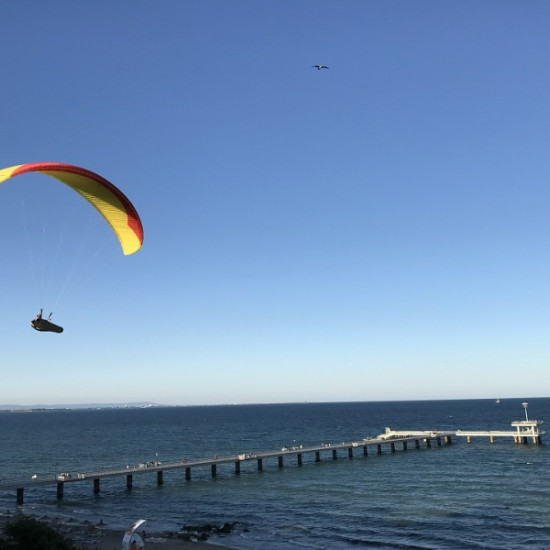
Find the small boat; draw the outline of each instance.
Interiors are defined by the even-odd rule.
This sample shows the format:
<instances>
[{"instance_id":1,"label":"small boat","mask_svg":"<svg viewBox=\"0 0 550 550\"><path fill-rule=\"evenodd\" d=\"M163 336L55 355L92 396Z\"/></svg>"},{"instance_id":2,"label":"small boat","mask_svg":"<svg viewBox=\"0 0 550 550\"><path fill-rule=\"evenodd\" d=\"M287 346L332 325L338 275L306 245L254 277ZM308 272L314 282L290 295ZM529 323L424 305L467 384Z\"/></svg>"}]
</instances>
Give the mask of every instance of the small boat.
<instances>
[{"instance_id":1,"label":"small boat","mask_svg":"<svg viewBox=\"0 0 550 550\"><path fill-rule=\"evenodd\" d=\"M495 402L496 404L500 404L500 399L497 398Z\"/></svg>"}]
</instances>

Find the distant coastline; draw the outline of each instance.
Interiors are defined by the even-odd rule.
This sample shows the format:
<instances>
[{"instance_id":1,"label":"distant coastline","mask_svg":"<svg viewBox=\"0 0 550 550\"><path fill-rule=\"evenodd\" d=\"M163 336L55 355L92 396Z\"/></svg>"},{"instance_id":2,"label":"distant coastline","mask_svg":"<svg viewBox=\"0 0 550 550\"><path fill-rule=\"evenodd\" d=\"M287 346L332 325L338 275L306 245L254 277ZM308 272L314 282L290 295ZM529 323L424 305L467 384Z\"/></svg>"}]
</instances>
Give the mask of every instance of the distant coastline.
<instances>
[{"instance_id":1,"label":"distant coastline","mask_svg":"<svg viewBox=\"0 0 550 550\"><path fill-rule=\"evenodd\" d=\"M49 411L72 410L87 410L110 409L128 409L145 408L170 407L170 405L161 404L149 402L133 402L129 403L100 403L78 404L58 404L46 405L42 404L28 405L20 405L10 404L0 405L0 412L34 412Z\"/></svg>"},{"instance_id":2,"label":"distant coastline","mask_svg":"<svg viewBox=\"0 0 550 550\"><path fill-rule=\"evenodd\" d=\"M55 411L84 410L108 410L131 409L162 408L229 407L263 406L270 405L278 406L299 405L318 405L366 403L378 404L401 403L446 402L450 403L463 401L488 402L499 404L508 401L521 400L528 401L533 400L548 399L550 396L507 396L509 397L495 399L494 397L426 399L378 400L354 401L320 401L272 402L225 403L185 404L169 404L146 401L132 402L92 403L60 404L33 404L29 405L13 404L0 404L0 413L7 412L32 412Z\"/></svg>"}]
</instances>

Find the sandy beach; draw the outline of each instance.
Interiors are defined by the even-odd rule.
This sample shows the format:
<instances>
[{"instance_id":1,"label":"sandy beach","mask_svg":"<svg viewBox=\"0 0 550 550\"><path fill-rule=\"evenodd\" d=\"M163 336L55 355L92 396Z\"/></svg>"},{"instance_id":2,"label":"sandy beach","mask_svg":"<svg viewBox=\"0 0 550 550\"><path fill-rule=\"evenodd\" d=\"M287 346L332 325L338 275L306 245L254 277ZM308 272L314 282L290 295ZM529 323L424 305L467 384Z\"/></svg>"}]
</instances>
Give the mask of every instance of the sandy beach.
<instances>
[{"instance_id":1,"label":"sandy beach","mask_svg":"<svg viewBox=\"0 0 550 550\"><path fill-rule=\"evenodd\" d=\"M121 550L124 530L110 529L98 524L88 523L84 525L71 522L61 522L52 518L36 517L37 520L46 523L66 538L74 541L76 550ZM190 533L165 532L157 533L147 531L145 535L139 532L145 542L144 550L213 550L217 549L230 550L237 550L233 547L212 543L207 540L202 540ZM6 514L0 516L0 528L8 521L15 521L25 516Z\"/></svg>"},{"instance_id":2,"label":"sandy beach","mask_svg":"<svg viewBox=\"0 0 550 550\"><path fill-rule=\"evenodd\" d=\"M121 544L123 535L122 531L107 529L99 530L95 527L92 532L89 528L76 527L78 528L71 528L71 532L67 534L75 543L77 550L121 550ZM197 541L189 540L179 537L177 533L148 533L145 539L145 550L206 550L221 549L228 550L229 547L216 544L212 544L207 541Z\"/></svg>"}]
</instances>

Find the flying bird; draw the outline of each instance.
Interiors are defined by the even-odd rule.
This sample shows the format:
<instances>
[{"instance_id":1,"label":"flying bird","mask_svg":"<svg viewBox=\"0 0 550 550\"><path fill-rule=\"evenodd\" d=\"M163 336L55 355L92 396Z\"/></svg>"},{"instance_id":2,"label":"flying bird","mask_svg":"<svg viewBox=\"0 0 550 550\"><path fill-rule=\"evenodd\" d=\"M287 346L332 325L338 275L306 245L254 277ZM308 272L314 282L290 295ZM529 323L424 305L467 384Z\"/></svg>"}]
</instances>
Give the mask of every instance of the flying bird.
<instances>
[{"instance_id":1,"label":"flying bird","mask_svg":"<svg viewBox=\"0 0 550 550\"><path fill-rule=\"evenodd\" d=\"M317 69L318 70L325 69L329 69L329 67L324 65L313 65L312 67Z\"/></svg>"}]
</instances>

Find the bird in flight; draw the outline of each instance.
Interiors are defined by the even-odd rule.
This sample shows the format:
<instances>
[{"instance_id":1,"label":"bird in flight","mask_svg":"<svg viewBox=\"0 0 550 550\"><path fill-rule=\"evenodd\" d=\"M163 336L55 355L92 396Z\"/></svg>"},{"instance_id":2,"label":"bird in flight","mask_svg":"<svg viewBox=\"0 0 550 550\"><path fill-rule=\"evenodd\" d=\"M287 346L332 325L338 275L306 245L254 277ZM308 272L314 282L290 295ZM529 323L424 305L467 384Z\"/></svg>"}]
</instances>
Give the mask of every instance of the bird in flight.
<instances>
[{"instance_id":1,"label":"bird in flight","mask_svg":"<svg viewBox=\"0 0 550 550\"><path fill-rule=\"evenodd\" d=\"M329 67L325 65L313 65L312 67L317 69L318 70L325 69L329 69Z\"/></svg>"}]
</instances>

